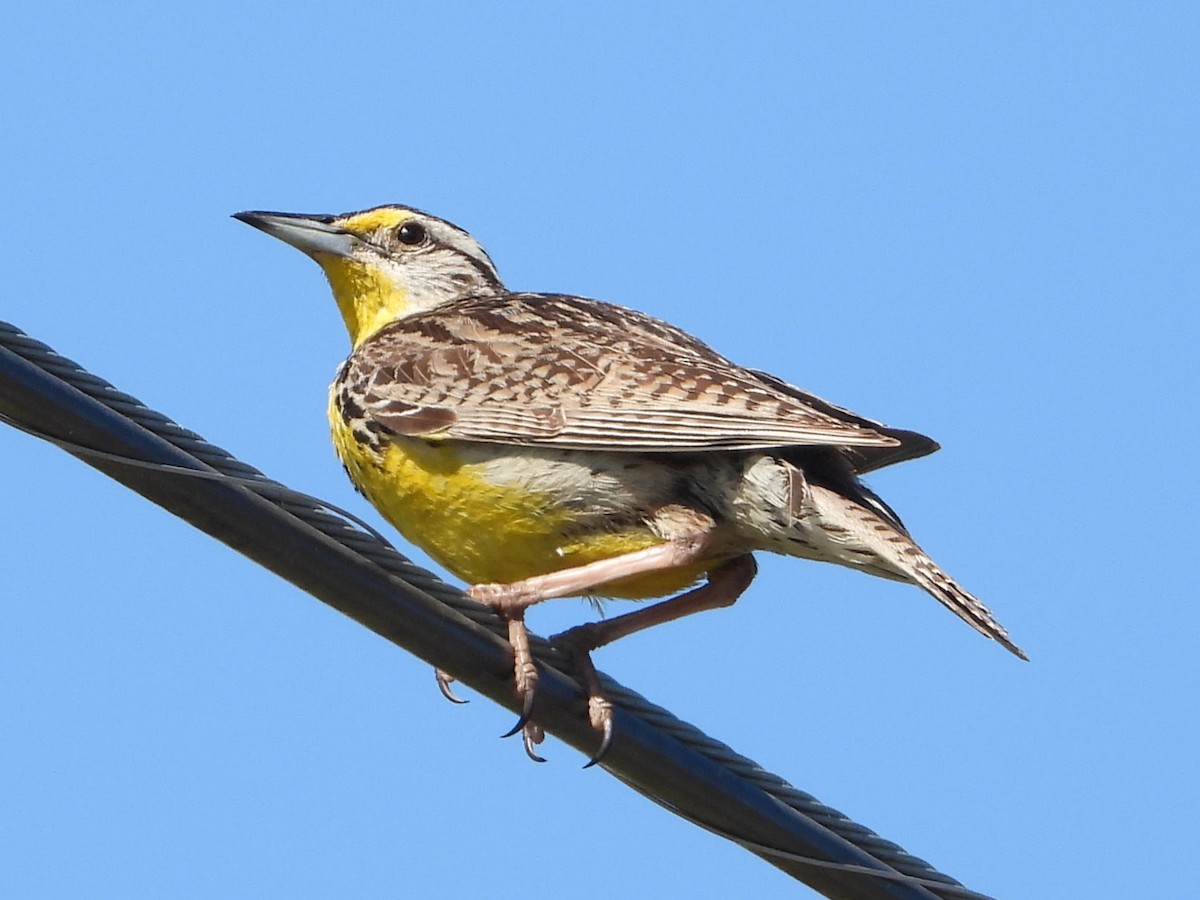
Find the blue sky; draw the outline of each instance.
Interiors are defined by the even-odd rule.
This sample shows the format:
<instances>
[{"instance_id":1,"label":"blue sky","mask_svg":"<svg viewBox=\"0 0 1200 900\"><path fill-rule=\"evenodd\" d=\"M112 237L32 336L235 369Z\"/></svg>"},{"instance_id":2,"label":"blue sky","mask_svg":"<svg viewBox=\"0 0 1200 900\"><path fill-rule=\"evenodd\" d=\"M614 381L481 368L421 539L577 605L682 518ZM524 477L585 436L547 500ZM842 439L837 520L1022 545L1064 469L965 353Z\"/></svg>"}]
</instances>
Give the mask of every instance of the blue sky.
<instances>
[{"instance_id":1,"label":"blue sky","mask_svg":"<svg viewBox=\"0 0 1200 900\"><path fill-rule=\"evenodd\" d=\"M128 3L120 13L65 4L18 5L6 13L0 68L3 318L286 483L373 517L335 463L324 419L325 390L348 342L316 266L227 216L245 208L335 212L400 201L443 215L477 235L512 288L579 293L635 306L683 325L738 361L768 370L859 413L936 436L944 450L870 479L940 564L988 603L1033 660L1024 665L972 632L917 589L803 561L764 557L759 580L737 606L640 636L596 654L599 667L978 890L1010 898L1181 896L1196 885L1197 727L1196 448L1200 18L1191 4L900 4L613 6L426 4L212 4L182 10ZM12 897L538 896L792 896L807 892L748 853L676 820L551 740L541 767L498 737L512 717L483 699L455 708L439 698L428 667L50 446L0 426L3 592L0 665L0 892ZM587 605L566 599L531 614L532 627L547 634L589 616Z\"/></svg>"}]
</instances>

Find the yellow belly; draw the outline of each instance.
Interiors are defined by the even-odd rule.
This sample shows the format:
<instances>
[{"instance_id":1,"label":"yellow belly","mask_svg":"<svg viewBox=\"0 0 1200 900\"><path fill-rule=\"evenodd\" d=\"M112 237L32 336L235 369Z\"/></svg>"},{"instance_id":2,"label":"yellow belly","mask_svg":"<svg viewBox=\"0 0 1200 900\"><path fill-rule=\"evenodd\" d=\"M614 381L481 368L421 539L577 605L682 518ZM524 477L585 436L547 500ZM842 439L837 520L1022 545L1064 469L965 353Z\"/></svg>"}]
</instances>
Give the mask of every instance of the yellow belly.
<instances>
[{"instance_id":1,"label":"yellow belly","mask_svg":"<svg viewBox=\"0 0 1200 900\"><path fill-rule=\"evenodd\" d=\"M552 489L535 489L528 484L499 483L488 474L495 469L479 459L480 451L465 455L459 444L401 437L386 443L380 455L356 440L337 414L331 415L334 444L353 481L387 520L408 540L421 548L446 569L468 583L508 583L625 554L662 543L662 539L644 524L613 530L580 527L581 514ZM640 599L668 595L694 585L707 568L706 564L622 579L596 588L594 595ZM507 451L497 446L497 457Z\"/></svg>"}]
</instances>

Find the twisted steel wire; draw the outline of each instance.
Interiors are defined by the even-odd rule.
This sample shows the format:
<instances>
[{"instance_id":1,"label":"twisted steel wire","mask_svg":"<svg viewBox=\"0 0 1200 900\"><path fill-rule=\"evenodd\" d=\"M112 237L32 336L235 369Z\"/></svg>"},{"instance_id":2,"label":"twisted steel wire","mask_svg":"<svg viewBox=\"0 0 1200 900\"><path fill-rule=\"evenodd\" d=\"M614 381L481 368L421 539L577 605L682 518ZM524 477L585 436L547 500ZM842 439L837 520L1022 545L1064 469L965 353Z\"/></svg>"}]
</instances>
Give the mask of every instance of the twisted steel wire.
<instances>
[{"instance_id":1,"label":"twisted steel wire","mask_svg":"<svg viewBox=\"0 0 1200 900\"><path fill-rule=\"evenodd\" d=\"M831 808L659 706L601 673L605 691L622 716L618 734L629 728L633 718L674 741L866 855L861 861L816 858L755 840L735 821L722 821L709 809L699 816L644 777L631 777L606 759L603 766L635 790L698 825L733 840L830 896L867 900L877 897L982 898L933 866ZM112 475L112 465L131 462L118 454L81 446L29 424L9 402L23 383L5 375L6 353L15 356L181 451L193 473L234 480L344 548L387 573L394 583L431 599L500 639L508 633L505 624L493 613L432 573L410 562L365 523L352 524L342 511L288 488L76 364L8 323L0 323L0 416L18 427L47 439ZM540 666L571 675L571 662L543 639L531 634L531 647ZM451 674L511 707L512 699L460 666ZM825 881L811 873L824 867L868 877ZM559 730L553 715L545 723L547 730L577 745ZM152 467L180 472L179 463L149 462ZM91 455L107 458L104 465L87 458ZM546 679L541 691L554 684L553 679ZM573 716L582 719L579 702ZM242 552L246 548L226 540Z\"/></svg>"}]
</instances>

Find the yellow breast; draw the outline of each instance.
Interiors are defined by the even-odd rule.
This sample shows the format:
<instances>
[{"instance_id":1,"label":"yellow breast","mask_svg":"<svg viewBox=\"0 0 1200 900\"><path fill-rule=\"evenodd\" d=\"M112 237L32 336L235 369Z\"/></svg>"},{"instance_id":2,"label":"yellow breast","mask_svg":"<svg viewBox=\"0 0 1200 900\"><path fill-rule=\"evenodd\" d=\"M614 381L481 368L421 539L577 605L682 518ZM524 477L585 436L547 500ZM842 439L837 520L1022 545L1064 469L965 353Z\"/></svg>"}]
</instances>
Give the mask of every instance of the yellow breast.
<instances>
[{"instance_id":1,"label":"yellow breast","mask_svg":"<svg viewBox=\"0 0 1200 900\"><path fill-rule=\"evenodd\" d=\"M520 448L397 437L385 442L378 450L359 440L331 403L330 416L334 444L354 483L398 531L452 573L469 583L507 583L640 550L663 542L647 525L639 523L611 531L581 508L577 491L566 492L549 469L539 479L537 455L522 456ZM639 598L664 596L695 584L706 567L700 566L625 579L603 586L594 593L601 596ZM520 470L520 477L496 477L507 470Z\"/></svg>"}]
</instances>

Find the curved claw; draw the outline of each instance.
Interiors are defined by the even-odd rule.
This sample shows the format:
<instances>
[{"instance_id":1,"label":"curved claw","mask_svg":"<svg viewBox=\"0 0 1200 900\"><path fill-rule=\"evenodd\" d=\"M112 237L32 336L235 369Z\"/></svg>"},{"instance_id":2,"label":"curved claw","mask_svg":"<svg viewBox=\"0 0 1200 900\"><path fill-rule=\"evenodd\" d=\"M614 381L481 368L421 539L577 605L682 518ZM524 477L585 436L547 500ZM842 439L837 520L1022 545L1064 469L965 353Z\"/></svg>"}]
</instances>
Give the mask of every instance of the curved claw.
<instances>
[{"instance_id":1,"label":"curved claw","mask_svg":"<svg viewBox=\"0 0 1200 900\"><path fill-rule=\"evenodd\" d=\"M522 711L516 724L508 731L501 735L501 739L510 737L514 735L519 731L523 730L528 723L531 717L535 697L534 692L531 690L526 692L523 698L523 706Z\"/></svg>"},{"instance_id":2,"label":"curved claw","mask_svg":"<svg viewBox=\"0 0 1200 900\"><path fill-rule=\"evenodd\" d=\"M538 755L535 750L535 742L528 729L523 732L523 743L524 749L529 759L537 763L545 763L546 759Z\"/></svg>"},{"instance_id":3,"label":"curved claw","mask_svg":"<svg viewBox=\"0 0 1200 900\"><path fill-rule=\"evenodd\" d=\"M524 728L524 726L527 722L527 718L523 715L511 729L500 735L501 739L505 739L513 736Z\"/></svg>"},{"instance_id":4,"label":"curved claw","mask_svg":"<svg viewBox=\"0 0 1200 900\"><path fill-rule=\"evenodd\" d=\"M435 669L435 676L439 690L443 697L449 701L456 704L466 704L471 701L459 697L453 693L450 684L455 680L454 676L439 669Z\"/></svg>"},{"instance_id":5,"label":"curved claw","mask_svg":"<svg viewBox=\"0 0 1200 900\"><path fill-rule=\"evenodd\" d=\"M588 761L582 768L587 769L599 763L610 749L614 733L613 719L611 714L603 721L603 729L601 742L598 748Z\"/></svg>"}]
</instances>

